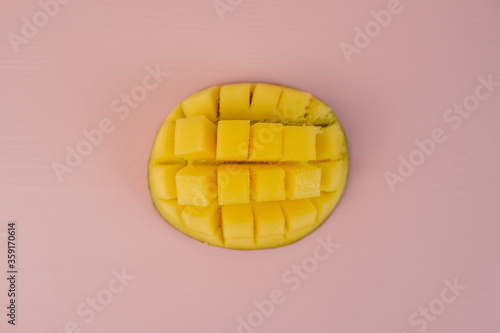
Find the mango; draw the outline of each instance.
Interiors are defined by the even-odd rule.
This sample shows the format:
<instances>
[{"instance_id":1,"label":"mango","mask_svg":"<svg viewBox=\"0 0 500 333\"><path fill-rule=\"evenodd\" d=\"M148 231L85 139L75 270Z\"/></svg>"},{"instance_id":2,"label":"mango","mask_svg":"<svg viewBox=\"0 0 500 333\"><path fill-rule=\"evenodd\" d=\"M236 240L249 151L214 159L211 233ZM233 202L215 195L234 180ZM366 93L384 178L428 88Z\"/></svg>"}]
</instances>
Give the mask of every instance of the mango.
<instances>
[{"instance_id":1,"label":"mango","mask_svg":"<svg viewBox=\"0 0 500 333\"><path fill-rule=\"evenodd\" d=\"M337 206L344 191L349 168L347 140L338 118L326 104L307 92L268 83L238 83L207 88L188 97L171 112L161 126L153 143L149 163L148 176L150 192L154 206L163 218L176 229L188 236L214 246L232 249L259 249L274 248L292 243L306 236L323 223Z\"/></svg>"}]
</instances>

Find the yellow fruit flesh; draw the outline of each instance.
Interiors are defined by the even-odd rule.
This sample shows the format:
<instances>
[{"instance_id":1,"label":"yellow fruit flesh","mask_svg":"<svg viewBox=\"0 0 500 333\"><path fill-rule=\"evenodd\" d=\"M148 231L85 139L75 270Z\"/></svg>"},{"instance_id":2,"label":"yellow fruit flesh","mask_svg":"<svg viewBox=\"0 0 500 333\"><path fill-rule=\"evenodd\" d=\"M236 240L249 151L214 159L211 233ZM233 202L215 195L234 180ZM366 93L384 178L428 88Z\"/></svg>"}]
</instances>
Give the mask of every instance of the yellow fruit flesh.
<instances>
[{"instance_id":1,"label":"yellow fruit flesh","mask_svg":"<svg viewBox=\"0 0 500 333\"><path fill-rule=\"evenodd\" d=\"M282 153L283 129L282 124L270 123L256 123L251 126L250 130L249 161L277 161L281 159Z\"/></svg>"},{"instance_id":2,"label":"yellow fruit flesh","mask_svg":"<svg viewBox=\"0 0 500 333\"><path fill-rule=\"evenodd\" d=\"M304 237L320 225L336 206L344 190L348 169L347 144L341 126L330 108L308 93L285 87L261 83L243 83L208 88L189 97L171 112L157 134L151 154L149 168L149 184L154 205L164 219L181 232L210 245L238 249L252 249L271 248L288 244Z\"/></svg>"},{"instance_id":3,"label":"yellow fruit flesh","mask_svg":"<svg viewBox=\"0 0 500 333\"><path fill-rule=\"evenodd\" d=\"M285 126L283 130L283 142L282 161L308 161L316 159L316 136L317 128L313 126Z\"/></svg>"},{"instance_id":4,"label":"yellow fruit flesh","mask_svg":"<svg viewBox=\"0 0 500 333\"><path fill-rule=\"evenodd\" d=\"M215 157L216 139L216 126L205 117L207 116L200 115L176 120L174 142L174 152L176 156L185 159L197 160L198 159L212 159Z\"/></svg>"},{"instance_id":5,"label":"yellow fruit flesh","mask_svg":"<svg viewBox=\"0 0 500 333\"><path fill-rule=\"evenodd\" d=\"M217 131L217 145L216 158L217 160L236 161L244 161L248 159L249 144L250 122L249 120L222 120L218 122Z\"/></svg>"}]
</instances>

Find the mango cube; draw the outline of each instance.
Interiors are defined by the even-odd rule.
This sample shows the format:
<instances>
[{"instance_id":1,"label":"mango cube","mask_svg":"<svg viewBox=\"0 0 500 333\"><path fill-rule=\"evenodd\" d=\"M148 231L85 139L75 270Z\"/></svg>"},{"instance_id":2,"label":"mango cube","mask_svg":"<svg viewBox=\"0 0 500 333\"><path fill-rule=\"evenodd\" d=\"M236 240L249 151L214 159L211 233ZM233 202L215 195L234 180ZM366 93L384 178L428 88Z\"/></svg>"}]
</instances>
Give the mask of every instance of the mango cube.
<instances>
[{"instance_id":1,"label":"mango cube","mask_svg":"<svg viewBox=\"0 0 500 333\"><path fill-rule=\"evenodd\" d=\"M250 176L249 167L241 164L237 164L233 165L222 165L218 167L217 173L218 195L218 200L220 205L237 204L250 202Z\"/></svg>"},{"instance_id":2,"label":"mango cube","mask_svg":"<svg viewBox=\"0 0 500 333\"><path fill-rule=\"evenodd\" d=\"M321 191L329 192L337 190L344 185L341 183L345 181L347 169L347 164L345 160L339 160L341 161L322 162L318 162L314 164L321 168Z\"/></svg>"},{"instance_id":3,"label":"mango cube","mask_svg":"<svg viewBox=\"0 0 500 333\"><path fill-rule=\"evenodd\" d=\"M253 208L255 223L255 230L257 242L262 239L272 236L283 236L285 233L285 218L280 205L276 202L264 202L253 204Z\"/></svg>"},{"instance_id":4,"label":"mango cube","mask_svg":"<svg viewBox=\"0 0 500 333\"><path fill-rule=\"evenodd\" d=\"M321 182L321 168L308 165L284 165L283 168L285 171L285 192L288 199L300 199L320 196L321 192L320 188Z\"/></svg>"},{"instance_id":5,"label":"mango cube","mask_svg":"<svg viewBox=\"0 0 500 333\"><path fill-rule=\"evenodd\" d=\"M310 102L306 109L305 123L309 125L316 125L327 126L334 123L336 120L336 118L330 107L325 104L319 100L313 97Z\"/></svg>"},{"instance_id":6,"label":"mango cube","mask_svg":"<svg viewBox=\"0 0 500 333\"><path fill-rule=\"evenodd\" d=\"M237 204L235 205L225 205L221 207L222 223L223 236L225 240L226 244L232 244L238 247L254 246L254 222L252 208L252 204Z\"/></svg>"},{"instance_id":7,"label":"mango cube","mask_svg":"<svg viewBox=\"0 0 500 333\"><path fill-rule=\"evenodd\" d=\"M316 134L318 130L315 126L285 126L283 129L282 158L283 161L308 161L316 159Z\"/></svg>"},{"instance_id":8,"label":"mango cube","mask_svg":"<svg viewBox=\"0 0 500 333\"><path fill-rule=\"evenodd\" d=\"M252 98L250 111L248 119L257 121L270 120L278 121L278 104L283 90L281 87L268 84L260 83L256 85Z\"/></svg>"},{"instance_id":9,"label":"mango cube","mask_svg":"<svg viewBox=\"0 0 500 333\"><path fill-rule=\"evenodd\" d=\"M185 118L185 116L184 112L182 108L182 104L180 104L175 108L174 108L167 117L166 120L167 121L175 124L176 120L181 118Z\"/></svg>"},{"instance_id":10,"label":"mango cube","mask_svg":"<svg viewBox=\"0 0 500 333\"><path fill-rule=\"evenodd\" d=\"M256 123L250 127L250 135L249 160L252 161L277 161L281 159L282 149L283 128L282 124L276 123Z\"/></svg>"},{"instance_id":11,"label":"mango cube","mask_svg":"<svg viewBox=\"0 0 500 333\"><path fill-rule=\"evenodd\" d=\"M290 120L295 122L303 120L306 112L306 107L309 103L312 96L312 94L289 88L283 88L280 100L278 106L280 112L283 120Z\"/></svg>"},{"instance_id":12,"label":"mango cube","mask_svg":"<svg viewBox=\"0 0 500 333\"><path fill-rule=\"evenodd\" d=\"M211 236L215 234L218 228L220 228L221 222L219 208L216 201L214 201L206 207L192 206L185 206L181 214L181 217L186 227L198 233L207 235Z\"/></svg>"},{"instance_id":13,"label":"mango cube","mask_svg":"<svg viewBox=\"0 0 500 333\"><path fill-rule=\"evenodd\" d=\"M201 165L197 166L186 166L177 173L175 178L176 182L177 195L179 204L184 205L208 206L211 201L217 197L216 166Z\"/></svg>"},{"instance_id":14,"label":"mango cube","mask_svg":"<svg viewBox=\"0 0 500 333\"><path fill-rule=\"evenodd\" d=\"M250 120L222 120L218 122L217 133L217 140L216 157L218 160L241 161L247 160L249 148L250 124Z\"/></svg>"},{"instance_id":15,"label":"mango cube","mask_svg":"<svg viewBox=\"0 0 500 333\"><path fill-rule=\"evenodd\" d=\"M250 165L251 180L250 189L252 197L256 202L276 201L285 199L285 171L280 167L273 165Z\"/></svg>"},{"instance_id":16,"label":"mango cube","mask_svg":"<svg viewBox=\"0 0 500 333\"><path fill-rule=\"evenodd\" d=\"M320 223L325 220L335 207L337 204L343 191L339 189L338 191L323 193L320 197L312 198L311 200L316 208L318 212L316 223Z\"/></svg>"},{"instance_id":17,"label":"mango cube","mask_svg":"<svg viewBox=\"0 0 500 333\"><path fill-rule=\"evenodd\" d=\"M316 140L317 160L336 160L344 158L344 157L347 152L347 146L344 134L340 125L337 121L336 123L321 130L317 135Z\"/></svg>"},{"instance_id":18,"label":"mango cube","mask_svg":"<svg viewBox=\"0 0 500 333\"><path fill-rule=\"evenodd\" d=\"M175 126L175 140L174 145L175 155L187 159L211 159L215 158L216 142L216 126L204 116L197 116L193 117L178 119Z\"/></svg>"},{"instance_id":19,"label":"mango cube","mask_svg":"<svg viewBox=\"0 0 500 333\"><path fill-rule=\"evenodd\" d=\"M249 113L250 105L251 83L242 83L240 84L231 84L222 86L220 92L220 119L248 119L247 114Z\"/></svg>"},{"instance_id":20,"label":"mango cube","mask_svg":"<svg viewBox=\"0 0 500 333\"><path fill-rule=\"evenodd\" d=\"M292 232L299 229L306 228L312 225L316 222L317 210L310 199L301 199L297 200L287 200L280 203L282 207L286 222L286 226L287 232Z\"/></svg>"},{"instance_id":21,"label":"mango cube","mask_svg":"<svg viewBox=\"0 0 500 333\"><path fill-rule=\"evenodd\" d=\"M166 165L158 165L157 167L150 170L150 174L149 176L151 189L157 193L158 197L165 200L177 198L176 179L176 173L184 167L184 164L174 164L170 165L168 164Z\"/></svg>"},{"instance_id":22,"label":"mango cube","mask_svg":"<svg viewBox=\"0 0 500 333\"><path fill-rule=\"evenodd\" d=\"M158 164L169 162L181 161L182 159L176 156L174 149L175 128L175 124L170 122L166 121L161 127L157 134L154 142L151 154L151 162Z\"/></svg>"},{"instance_id":23,"label":"mango cube","mask_svg":"<svg viewBox=\"0 0 500 333\"><path fill-rule=\"evenodd\" d=\"M175 228L179 229L183 227L183 223L181 218L181 214L184 208L184 205L179 205L176 199L165 200L161 199L155 202L155 207L161 212L162 216L165 216L168 220Z\"/></svg>"},{"instance_id":24,"label":"mango cube","mask_svg":"<svg viewBox=\"0 0 500 333\"><path fill-rule=\"evenodd\" d=\"M193 117L203 115L207 117L211 121L216 121L218 117L219 95L220 87L215 86L198 92L192 95L183 101L181 105L186 117Z\"/></svg>"}]
</instances>

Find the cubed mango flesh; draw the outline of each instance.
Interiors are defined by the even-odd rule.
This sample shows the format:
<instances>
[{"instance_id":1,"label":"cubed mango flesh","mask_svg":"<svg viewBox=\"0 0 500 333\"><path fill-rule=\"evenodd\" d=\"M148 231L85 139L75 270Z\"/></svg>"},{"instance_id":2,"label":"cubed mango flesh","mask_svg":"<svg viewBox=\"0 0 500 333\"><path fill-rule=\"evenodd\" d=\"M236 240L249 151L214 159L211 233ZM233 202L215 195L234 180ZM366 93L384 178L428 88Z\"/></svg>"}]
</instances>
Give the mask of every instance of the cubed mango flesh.
<instances>
[{"instance_id":1,"label":"cubed mango flesh","mask_svg":"<svg viewBox=\"0 0 500 333\"><path fill-rule=\"evenodd\" d=\"M310 102L306 109L305 123L309 125L316 125L327 126L334 123L336 120L336 118L330 107L329 107L321 101L313 97Z\"/></svg>"},{"instance_id":2,"label":"cubed mango flesh","mask_svg":"<svg viewBox=\"0 0 500 333\"><path fill-rule=\"evenodd\" d=\"M182 104L179 104L178 106L174 108L167 117L166 120L167 121L175 124L176 120L181 118L185 118L185 114L182 108Z\"/></svg>"},{"instance_id":3,"label":"cubed mango flesh","mask_svg":"<svg viewBox=\"0 0 500 333\"><path fill-rule=\"evenodd\" d=\"M256 202L277 201L285 199L285 172L281 167L274 165L250 165L251 181L251 193L252 197Z\"/></svg>"},{"instance_id":4,"label":"cubed mango flesh","mask_svg":"<svg viewBox=\"0 0 500 333\"><path fill-rule=\"evenodd\" d=\"M337 191L329 192L322 193L321 197L311 198L312 202L316 208L318 212L316 220L316 223L320 223L325 220L335 207L339 200L342 193L341 188Z\"/></svg>"},{"instance_id":5,"label":"cubed mango flesh","mask_svg":"<svg viewBox=\"0 0 500 333\"><path fill-rule=\"evenodd\" d=\"M206 207L194 206L185 206L181 214L181 218L183 219L185 226L195 232L207 235L213 235L216 230L220 228L221 222L219 207L216 201L214 201Z\"/></svg>"},{"instance_id":6,"label":"cubed mango flesh","mask_svg":"<svg viewBox=\"0 0 500 333\"><path fill-rule=\"evenodd\" d=\"M196 93L192 95L183 101L181 105L184 113L188 117L193 117L202 115L207 117L211 121L216 121L218 118L219 101L219 97L220 87L214 86Z\"/></svg>"},{"instance_id":7,"label":"cubed mango flesh","mask_svg":"<svg viewBox=\"0 0 500 333\"><path fill-rule=\"evenodd\" d=\"M166 164L164 165L160 165L150 170L150 175L152 190L157 194L159 198L165 200L177 198L176 180L176 176L177 172L185 166L182 164Z\"/></svg>"},{"instance_id":8,"label":"cubed mango flesh","mask_svg":"<svg viewBox=\"0 0 500 333\"><path fill-rule=\"evenodd\" d=\"M251 108L248 119L253 121L257 121L272 120L276 121L280 120L278 109L278 104L283 90L281 87L269 84L260 83L256 84L251 103Z\"/></svg>"},{"instance_id":9,"label":"cubed mango flesh","mask_svg":"<svg viewBox=\"0 0 500 333\"><path fill-rule=\"evenodd\" d=\"M283 128L282 124L276 123L256 123L251 126L250 131L249 160L252 161L276 161L281 160L283 135Z\"/></svg>"},{"instance_id":10,"label":"cubed mango flesh","mask_svg":"<svg viewBox=\"0 0 500 333\"><path fill-rule=\"evenodd\" d=\"M311 226L311 225L315 224L317 215L317 210L310 199L301 199L297 200L286 200L281 202L281 204L286 221L286 227L287 231L294 231Z\"/></svg>"},{"instance_id":11,"label":"cubed mango flesh","mask_svg":"<svg viewBox=\"0 0 500 333\"><path fill-rule=\"evenodd\" d=\"M182 210L183 212L184 207L183 205L179 205L177 199L172 199L168 200L158 199L155 203L156 208L167 220L171 224L176 228L181 230L184 226L181 216Z\"/></svg>"},{"instance_id":12,"label":"cubed mango flesh","mask_svg":"<svg viewBox=\"0 0 500 333\"><path fill-rule=\"evenodd\" d=\"M239 243L239 246L243 247L254 244L254 221L252 209L252 204L236 204L234 205L224 205L221 207L222 223L222 229L224 238L226 242L232 242L236 247Z\"/></svg>"},{"instance_id":13,"label":"cubed mango flesh","mask_svg":"<svg viewBox=\"0 0 500 333\"><path fill-rule=\"evenodd\" d=\"M309 165L284 165L283 168L285 171L285 189L286 197L290 199L298 199L316 197L320 195L321 175L321 168Z\"/></svg>"},{"instance_id":14,"label":"cubed mango flesh","mask_svg":"<svg viewBox=\"0 0 500 333\"><path fill-rule=\"evenodd\" d=\"M149 186L154 206L163 218L179 231L193 238L214 246L236 249L257 249L272 248L292 243L309 234L326 220L339 201L345 187L348 170L348 157L347 144L343 130L336 116L327 105L309 93L282 86L264 83L242 83L211 87L188 97L171 112L158 131L151 153L148 172Z\"/></svg>"},{"instance_id":15,"label":"cubed mango flesh","mask_svg":"<svg viewBox=\"0 0 500 333\"><path fill-rule=\"evenodd\" d=\"M308 105L312 95L308 93L290 88L283 88L278 106L279 111L282 119L286 122L290 121L295 123L297 122L304 121L306 110L306 106Z\"/></svg>"},{"instance_id":16,"label":"cubed mango flesh","mask_svg":"<svg viewBox=\"0 0 500 333\"><path fill-rule=\"evenodd\" d=\"M346 179L347 165L345 160L337 160L339 161L319 162L313 163L317 166L321 168L321 191L328 192L337 190L342 186L342 182Z\"/></svg>"},{"instance_id":17,"label":"cubed mango flesh","mask_svg":"<svg viewBox=\"0 0 500 333\"><path fill-rule=\"evenodd\" d=\"M347 147L344 133L339 123L337 122L325 128L322 128L316 137L316 153L317 151L316 160L335 160L344 159L347 152Z\"/></svg>"},{"instance_id":18,"label":"cubed mango flesh","mask_svg":"<svg viewBox=\"0 0 500 333\"><path fill-rule=\"evenodd\" d=\"M216 146L216 126L204 116L194 116L196 117L191 117L179 119L176 121L174 142L175 155L185 159L211 159L215 158Z\"/></svg>"},{"instance_id":19,"label":"cubed mango flesh","mask_svg":"<svg viewBox=\"0 0 500 333\"><path fill-rule=\"evenodd\" d=\"M208 206L211 201L217 197L217 185L216 166L202 165L191 166L193 165L182 168L175 176L178 202L183 205Z\"/></svg>"},{"instance_id":20,"label":"cubed mango flesh","mask_svg":"<svg viewBox=\"0 0 500 333\"><path fill-rule=\"evenodd\" d=\"M220 119L248 119L247 115L250 109L250 105L251 83L243 83L237 84L225 85L221 87L220 96Z\"/></svg>"},{"instance_id":21,"label":"cubed mango flesh","mask_svg":"<svg viewBox=\"0 0 500 333\"><path fill-rule=\"evenodd\" d=\"M250 202L250 174L248 166L239 164L233 165L229 165L220 165L217 170L218 199L220 205L238 204Z\"/></svg>"},{"instance_id":22,"label":"cubed mango flesh","mask_svg":"<svg viewBox=\"0 0 500 333\"><path fill-rule=\"evenodd\" d=\"M157 134L153 145L150 162L153 163L160 164L174 162L179 162L183 161L181 158L175 155L174 147L175 135L175 124L171 122L166 121L161 127Z\"/></svg>"},{"instance_id":23,"label":"cubed mango flesh","mask_svg":"<svg viewBox=\"0 0 500 333\"><path fill-rule=\"evenodd\" d=\"M218 122L217 131L216 160L237 161L242 161L247 160L249 149L250 125L250 120L222 120Z\"/></svg>"},{"instance_id":24,"label":"cubed mango flesh","mask_svg":"<svg viewBox=\"0 0 500 333\"><path fill-rule=\"evenodd\" d=\"M260 203L254 203L253 208L255 223L255 230L257 242L261 239L266 238L272 236L284 236L286 230L285 225L285 218L280 205L276 202L264 202Z\"/></svg>"},{"instance_id":25,"label":"cubed mango flesh","mask_svg":"<svg viewBox=\"0 0 500 333\"><path fill-rule=\"evenodd\" d=\"M310 161L316 159L316 134L318 130L315 126L285 126L283 129L282 156L282 161Z\"/></svg>"}]
</instances>

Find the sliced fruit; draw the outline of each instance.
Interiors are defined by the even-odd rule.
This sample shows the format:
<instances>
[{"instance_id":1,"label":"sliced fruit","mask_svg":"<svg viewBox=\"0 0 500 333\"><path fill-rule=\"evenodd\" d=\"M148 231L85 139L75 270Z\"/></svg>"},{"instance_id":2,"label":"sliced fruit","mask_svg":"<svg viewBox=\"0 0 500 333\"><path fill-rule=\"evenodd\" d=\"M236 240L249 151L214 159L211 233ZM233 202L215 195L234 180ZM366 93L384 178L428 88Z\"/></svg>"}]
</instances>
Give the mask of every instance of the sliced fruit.
<instances>
[{"instance_id":1,"label":"sliced fruit","mask_svg":"<svg viewBox=\"0 0 500 333\"><path fill-rule=\"evenodd\" d=\"M218 204L215 201L206 207L186 206L182 212L181 217L186 227L195 232L206 235L210 236L214 235L217 230L220 229L220 216Z\"/></svg>"},{"instance_id":2,"label":"sliced fruit","mask_svg":"<svg viewBox=\"0 0 500 333\"><path fill-rule=\"evenodd\" d=\"M149 185L154 205L163 218L184 234L214 246L237 249L256 249L273 248L295 242L310 233L325 221L338 203L345 187L348 170L348 151L344 133L337 118L328 106L308 93L294 89L265 83L241 83L208 88L187 98L172 111L160 128L154 141L149 164Z\"/></svg>"},{"instance_id":3,"label":"sliced fruit","mask_svg":"<svg viewBox=\"0 0 500 333\"><path fill-rule=\"evenodd\" d=\"M313 164L321 168L321 191L329 192L337 190L343 186L342 183L345 179L347 171L347 164L345 160L336 160L338 161L322 162L317 162Z\"/></svg>"},{"instance_id":4,"label":"sliced fruit","mask_svg":"<svg viewBox=\"0 0 500 333\"><path fill-rule=\"evenodd\" d=\"M151 172L150 177L152 181L152 190L157 194L158 198L167 200L177 198L176 179L176 175L179 170L183 168L183 164L168 164L164 165L161 165L152 169Z\"/></svg>"},{"instance_id":5,"label":"sliced fruit","mask_svg":"<svg viewBox=\"0 0 500 333\"><path fill-rule=\"evenodd\" d=\"M251 193L252 197L256 202L277 201L285 199L285 172L281 167L274 165L250 165L251 181Z\"/></svg>"},{"instance_id":6,"label":"sliced fruit","mask_svg":"<svg viewBox=\"0 0 500 333\"><path fill-rule=\"evenodd\" d=\"M182 108L182 105L178 105L174 110L172 110L166 119L166 121L173 123L175 123L176 120L181 118L185 118L185 116L184 112Z\"/></svg>"},{"instance_id":7,"label":"sliced fruit","mask_svg":"<svg viewBox=\"0 0 500 333\"><path fill-rule=\"evenodd\" d=\"M220 95L220 119L248 119L247 114L250 108L250 103L251 83L241 83L239 84L226 85L221 88Z\"/></svg>"},{"instance_id":8,"label":"sliced fruit","mask_svg":"<svg viewBox=\"0 0 500 333\"><path fill-rule=\"evenodd\" d=\"M298 199L316 197L320 195L321 179L322 174L321 172L321 168L309 165L284 165L283 168L285 171L285 189L286 197L290 199Z\"/></svg>"},{"instance_id":9,"label":"sliced fruit","mask_svg":"<svg viewBox=\"0 0 500 333\"><path fill-rule=\"evenodd\" d=\"M250 124L250 120L222 120L218 122L217 133L217 143L216 156L217 160L236 161L242 161L247 160L248 156L249 148Z\"/></svg>"},{"instance_id":10,"label":"sliced fruit","mask_svg":"<svg viewBox=\"0 0 500 333\"><path fill-rule=\"evenodd\" d=\"M310 161L316 159L316 138L317 128L313 126L285 126L283 129L283 143L282 161Z\"/></svg>"},{"instance_id":11,"label":"sliced fruit","mask_svg":"<svg viewBox=\"0 0 500 333\"><path fill-rule=\"evenodd\" d=\"M211 159L215 158L216 138L216 126L212 123L204 116L196 116L192 117L184 118L176 120L175 131L175 140L174 147L175 155L184 159Z\"/></svg>"},{"instance_id":12,"label":"sliced fruit","mask_svg":"<svg viewBox=\"0 0 500 333\"><path fill-rule=\"evenodd\" d=\"M250 203L250 172L248 166L239 164L235 165L219 165L217 172L218 196L219 204L224 205L233 204Z\"/></svg>"},{"instance_id":13,"label":"sliced fruit","mask_svg":"<svg viewBox=\"0 0 500 333\"><path fill-rule=\"evenodd\" d=\"M253 204L253 209L255 224L255 236L257 245L262 246L276 246L281 245L284 241L284 237L286 232L285 219L284 215L279 203L275 202L263 202Z\"/></svg>"},{"instance_id":14,"label":"sliced fruit","mask_svg":"<svg viewBox=\"0 0 500 333\"><path fill-rule=\"evenodd\" d=\"M347 147L344 133L339 123L337 122L332 125L321 129L316 138L316 156L317 160L337 160L344 159L347 152Z\"/></svg>"},{"instance_id":15,"label":"sliced fruit","mask_svg":"<svg viewBox=\"0 0 500 333\"><path fill-rule=\"evenodd\" d=\"M289 88L283 88L280 100L278 106L282 119L286 122L290 121L295 123L296 122L300 122L304 120L307 105L308 105L312 95L309 93Z\"/></svg>"},{"instance_id":16,"label":"sliced fruit","mask_svg":"<svg viewBox=\"0 0 500 333\"><path fill-rule=\"evenodd\" d=\"M202 115L207 117L211 121L216 121L218 118L218 108L220 87L214 86L196 93L192 95L183 101L181 105L183 110L186 117L193 117Z\"/></svg>"},{"instance_id":17,"label":"sliced fruit","mask_svg":"<svg viewBox=\"0 0 500 333\"><path fill-rule=\"evenodd\" d=\"M178 202L182 205L208 206L211 201L217 197L216 171L217 167L216 166L202 165L197 165L195 166L191 165L183 168L177 173L175 179Z\"/></svg>"},{"instance_id":18,"label":"sliced fruit","mask_svg":"<svg viewBox=\"0 0 500 333\"><path fill-rule=\"evenodd\" d=\"M251 111L248 118L250 120L260 121L271 120L274 122L278 121L280 119L278 111L278 106L283 89L284 88L277 86L268 84L260 83L256 84L251 104Z\"/></svg>"},{"instance_id":19,"label":"sliced fruit","mask_svg":"<svg viewBox=\"0 0 500 333\"><path fill-rule=\"evenodd\" d=\"M158 132L154 142L151 154L151 160L153 163L160 164L172 162L179 162L183 161L183 159L175 155L174 147L175 135L175 124L166 120Z\"/></svg>"},{"instance_id":20,"label":"sliced fruit","mask_svg":"<svg viewBox=\"0 0 500 333\"><path fill-rule=\"evenodd\" d=\"M327 126L333 124L336 120L335 114L332 112L331 108L316 98L312 97L309 104L306 108L305 123L309 125L315 124L316 125Z\"/></svg>"},{"instance_id":21,"label":"sliced fruit","mask_svg":"<svg viewBox=\"0 0 500 333\"><path fill-rule=\"evenodd\" d=\"M283 129L282 124L270 123L254 123L250 129L250 135L249 160L252 161L277 161L281 159L282 153Z\"/></svg>"},{"instance_id":22,"label":"sliced fruit","mask_svg":"<svg viewBox=\"0 0 500 333\"><path fill-rule=\"evenodd\" d=\"M317 210L310 199L301 199L299 200L287 200L280 202L285 216L286 222L286 229L291 232L306 228L316 223Z\"/></svg>"}]
</instances>

